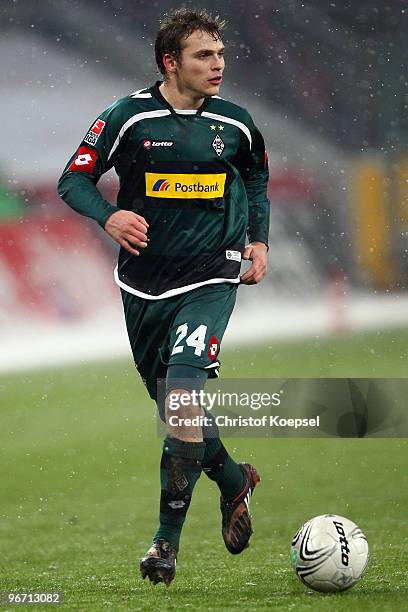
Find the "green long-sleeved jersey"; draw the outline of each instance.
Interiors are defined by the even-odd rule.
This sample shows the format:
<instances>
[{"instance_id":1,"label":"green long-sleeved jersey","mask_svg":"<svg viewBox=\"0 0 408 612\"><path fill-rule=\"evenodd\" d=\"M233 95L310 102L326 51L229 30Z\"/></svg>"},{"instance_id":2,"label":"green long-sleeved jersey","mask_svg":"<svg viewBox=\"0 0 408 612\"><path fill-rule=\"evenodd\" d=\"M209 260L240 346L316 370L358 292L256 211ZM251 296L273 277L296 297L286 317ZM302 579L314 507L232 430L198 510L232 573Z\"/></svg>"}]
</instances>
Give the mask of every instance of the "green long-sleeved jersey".
<instances>
[{"instance_id":1,"label":"green long-sleeved jersey","mask_svg":"<svg viewBox=\"0 0 408 612\"><path fill-rule=\"evenodd\" d=\"M153 86L139 91L115 102L96 119L78 149L69 161L59 181L58 192L65 202L78 212L94 219L103 227L108 219L118 208L133 211L143 216L149 224L149 243L136 257L121 247L115 279L119 286L136 295L149 299L166 298L207 284L225 282L238 283L242 254L246 239L268 243L269 203L267 198L268 166L263 138L246 110L219 97L206 98L199 110L177 110L172 108L160 93L159 82ZM120 180L117 207L106 201L96 187L99 177L114 166Z\"/></svg>"}]
</instances>

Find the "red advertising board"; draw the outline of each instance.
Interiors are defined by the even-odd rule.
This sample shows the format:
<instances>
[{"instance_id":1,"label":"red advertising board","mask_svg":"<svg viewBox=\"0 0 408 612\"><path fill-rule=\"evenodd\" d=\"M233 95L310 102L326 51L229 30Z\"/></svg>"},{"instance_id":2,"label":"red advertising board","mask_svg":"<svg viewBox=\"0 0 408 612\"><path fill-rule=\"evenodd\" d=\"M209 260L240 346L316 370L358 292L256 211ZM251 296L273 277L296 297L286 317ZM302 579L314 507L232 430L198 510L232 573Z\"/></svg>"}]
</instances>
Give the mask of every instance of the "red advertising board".
<instances>
[{"instance_id":1,"label":"red advertising board","mask_svg":"<svg viewBox=\"0 0 408 612\"><path fill-rule=\"evenodd\" d=\"M24 219L0 224L0 328L17 319L30 319L55 321L79 320L96 315L106 306L110 306L118 300L118 292L113 280L114 259L81 219L71 218L65 219Z\"/></svg>"}]
</instances>

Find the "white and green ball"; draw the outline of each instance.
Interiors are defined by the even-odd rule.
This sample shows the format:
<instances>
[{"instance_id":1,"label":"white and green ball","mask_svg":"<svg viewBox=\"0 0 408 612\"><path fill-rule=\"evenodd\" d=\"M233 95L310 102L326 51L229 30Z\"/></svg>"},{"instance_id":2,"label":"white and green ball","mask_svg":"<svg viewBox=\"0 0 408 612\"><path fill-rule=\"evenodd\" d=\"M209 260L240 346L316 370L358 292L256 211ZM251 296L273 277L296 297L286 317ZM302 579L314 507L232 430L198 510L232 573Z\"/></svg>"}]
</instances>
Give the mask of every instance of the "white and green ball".
<instances>
[{"instance_id":1,"label":"white and green ball","mask_svg":"<svg viewBox=\"0 0 408 612\"><path fill-rule=\"evenodd\" d=\"M369 553L367 540L361 529L354 523L348 519L337 515L327 514L312 518L302 525L292 540L291 553L291 562L298 578L308 587L321 592L332 592L343 591L354 586L362 576L368 564Z\"/></svg>"}]
</instances>

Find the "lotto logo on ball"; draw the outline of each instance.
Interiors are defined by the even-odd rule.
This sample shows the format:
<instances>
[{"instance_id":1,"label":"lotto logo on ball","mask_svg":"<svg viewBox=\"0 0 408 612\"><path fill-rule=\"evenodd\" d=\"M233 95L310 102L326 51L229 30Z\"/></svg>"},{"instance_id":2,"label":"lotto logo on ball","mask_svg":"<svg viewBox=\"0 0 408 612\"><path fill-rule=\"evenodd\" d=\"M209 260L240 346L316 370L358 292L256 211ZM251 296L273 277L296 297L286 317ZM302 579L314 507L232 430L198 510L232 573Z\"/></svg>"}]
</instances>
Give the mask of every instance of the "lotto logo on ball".
<instances>
[{"instance_id":1,"label":"lotto logo on ball","mask_svg":"<svg viewBox=\"0 0 408 612\"><path fill-rule=\"evenodd\" d=\"M79 171L89 173L93 173L97 159L98 154L96 150L85 146L81 146L78 150L76 156L71 164L69 168L70 171Z\"/></svg>"},{"instance_id":2,"label":"lotto logo on ball","mask_svg":"<svg viewBox=\"0 0 408 612\"><path fill-rule=\"evenodd\" d=\"M367 567L369 555L367 540L364 534L358 526L347 518L336 515L328 514L315 517L306 522L294 536L291 549L291 559L293 567L299 579L307 586L317 591L326 592L343 591L352 587L358 582Z\"/></svg>"}]
</instances>

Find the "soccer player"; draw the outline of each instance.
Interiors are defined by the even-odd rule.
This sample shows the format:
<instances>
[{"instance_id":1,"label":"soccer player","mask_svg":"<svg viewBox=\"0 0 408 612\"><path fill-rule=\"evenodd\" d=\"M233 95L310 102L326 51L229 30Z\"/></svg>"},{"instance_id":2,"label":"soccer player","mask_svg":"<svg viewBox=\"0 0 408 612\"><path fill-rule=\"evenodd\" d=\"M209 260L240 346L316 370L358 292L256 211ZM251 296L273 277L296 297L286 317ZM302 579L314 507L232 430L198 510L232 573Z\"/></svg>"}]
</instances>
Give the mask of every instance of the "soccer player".
<instances>
[{"instance_id":1,"label":"soccer player","mask_svg":"<svg viewBox=\"0 0 408 612\"><path fill-rule=\"evenodd\" d=\"M163 19L155 43L156 60L163 79L114 103L98 117L69 161L59 181L59 195L76 211L94 219L121 246L115 279L121 290L128 333L135 363L152 399L158 402L159 415L167 425L160 465L161 489L159 525L152 544L140 562L142 577L169 585L174 578L181 531L196 483L202 471L219 486L221 494L222 536L229 553L238 554L247 546L252 532L249 502L259 477L253 466L247 463L237 464L230 456L221 441L217 430L183 425L183 419L203 415L203 409L193 401L193 392L203 389L206 379L218 375L220 345L235 302L238 283L253 284L262 281L267 269L269 203L267 197L268 167L263 138L246 110L218 96L224 73L224 47L221 36L225 23L201 10L178 9ZM119 176L120 186L116 207L105 201L95 186L101 176L113 166ZM184 402L178 406L176 424L170 424L169 397L179 399L184 393ZM159 379L165 379L165 402L159 403L157 387ZM251 260L251 267L240 277L241 259Z\"/></svg>"}]
</instances>

